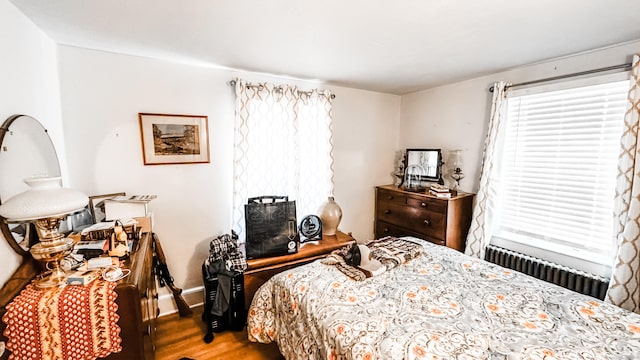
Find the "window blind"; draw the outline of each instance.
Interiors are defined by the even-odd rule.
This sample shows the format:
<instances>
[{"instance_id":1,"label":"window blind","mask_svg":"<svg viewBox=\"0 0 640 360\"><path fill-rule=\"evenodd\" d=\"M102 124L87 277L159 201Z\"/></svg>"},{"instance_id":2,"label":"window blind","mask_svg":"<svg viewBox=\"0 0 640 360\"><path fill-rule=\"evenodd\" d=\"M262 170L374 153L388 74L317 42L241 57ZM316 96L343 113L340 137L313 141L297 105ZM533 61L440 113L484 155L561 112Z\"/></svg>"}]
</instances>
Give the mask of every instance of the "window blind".
<instances>
[{"instance_id":1,"label":"window blind","mask_svg":"<svg viewBox=\"0 0 640 360\"><path fill-rule=\"evenodd\" d=\"M613 206L617 160L626 102L628 80L510 97L507 100L503 155L500 163L501 173L500 179L499 210L494 235L499 237L573 257L579 257L602 264L610 265L612 242Z\"/></svg>"}]
</instances>

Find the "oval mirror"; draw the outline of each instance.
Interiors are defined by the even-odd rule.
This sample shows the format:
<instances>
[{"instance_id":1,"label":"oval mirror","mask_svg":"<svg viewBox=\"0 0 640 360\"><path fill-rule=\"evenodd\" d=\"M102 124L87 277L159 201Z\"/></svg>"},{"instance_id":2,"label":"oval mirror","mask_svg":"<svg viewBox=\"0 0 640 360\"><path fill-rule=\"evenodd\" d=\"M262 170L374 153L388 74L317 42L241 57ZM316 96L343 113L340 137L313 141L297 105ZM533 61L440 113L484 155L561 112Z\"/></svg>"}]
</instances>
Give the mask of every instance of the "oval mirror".
<instances>
[{"instance_id":1,"label":"oval mirror","mask_svg":"<svg viewBox=\"0 0 640 360\"><path fill-rule=\"evenodd\" d=\"M29 115L13 115L6 120L0 128L0 185L0 204L12 197L28 189L23 179L34 177L49 176L62 176L57 155L52 141L47 131L39 121ZM16 252L23 256L27 255L30 247L37 240L37 236L29 223L12 223L0 218L0 229L5 238Z\"/></svg>"}]
</instances>

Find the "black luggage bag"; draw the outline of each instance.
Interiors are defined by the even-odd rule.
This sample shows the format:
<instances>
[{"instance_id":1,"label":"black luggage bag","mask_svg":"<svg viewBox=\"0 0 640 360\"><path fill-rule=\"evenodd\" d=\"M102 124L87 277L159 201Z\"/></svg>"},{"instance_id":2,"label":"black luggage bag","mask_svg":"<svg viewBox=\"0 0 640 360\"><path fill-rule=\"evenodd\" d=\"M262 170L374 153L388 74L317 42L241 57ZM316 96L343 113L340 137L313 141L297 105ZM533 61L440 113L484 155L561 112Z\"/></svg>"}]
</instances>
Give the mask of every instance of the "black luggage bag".
<instances>
[{"instance_id":1,"label":"black luggage bag","mask_svg":"<svg viewBox=\"0 0 640 360\"><path fill-rule=\"evenodd\" d=\"M234 271L235 275L231 276L231 285L228 309L220 316L212 314L212 308L216 299L218 288L218 274L210 273L206 262L202 264L202 273L204 285L205 301L204 310L202 316L202 320L207 324L207 332L204 337L205 343L210 343L214 338L213 333L218 333L226 330L241 331L246 324L246 316L244 296L244 273Z\"/></svg>"}]
</instances>

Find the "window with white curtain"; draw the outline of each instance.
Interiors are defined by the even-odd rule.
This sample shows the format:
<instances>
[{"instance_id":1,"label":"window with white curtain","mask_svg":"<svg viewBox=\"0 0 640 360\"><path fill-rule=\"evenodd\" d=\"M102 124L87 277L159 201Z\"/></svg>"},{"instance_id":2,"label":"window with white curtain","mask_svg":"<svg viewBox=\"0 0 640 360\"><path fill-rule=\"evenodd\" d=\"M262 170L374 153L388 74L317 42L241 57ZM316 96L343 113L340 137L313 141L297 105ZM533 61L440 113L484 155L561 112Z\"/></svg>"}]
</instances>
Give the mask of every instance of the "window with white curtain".
<instances>
[{"instance_id":1,"label":"window with white curtain","mask_svg":"<svg viewBox=\"0 0 640 360\"><path fill-rule=\"evenodd\" d=\"M502 136L503 145L499 164L499 182L496 207L497 214L492 231L491 243L606 277L614 257L613 212L616 172L629 80L620 80L621 74L509 92L507 96L505 132Z\"/></svg>"},{"instance_id":2,"label":"window with white curtain","mask_svg":"<svg viewBox=\"0 0 640 360\"><path fill-rule=\"evenodd\" d=\"M265 195L286 195L291 200L295 200L298 220L309 214L316 214L319 207L333 192L332 93L320 90L304 91L298 90L295 86L275 85L265 83L251 84L236 79L236 105L234 171L233 228L243 242L245 225L244 208L248 198Z\"/></svg>"}]
</instances>

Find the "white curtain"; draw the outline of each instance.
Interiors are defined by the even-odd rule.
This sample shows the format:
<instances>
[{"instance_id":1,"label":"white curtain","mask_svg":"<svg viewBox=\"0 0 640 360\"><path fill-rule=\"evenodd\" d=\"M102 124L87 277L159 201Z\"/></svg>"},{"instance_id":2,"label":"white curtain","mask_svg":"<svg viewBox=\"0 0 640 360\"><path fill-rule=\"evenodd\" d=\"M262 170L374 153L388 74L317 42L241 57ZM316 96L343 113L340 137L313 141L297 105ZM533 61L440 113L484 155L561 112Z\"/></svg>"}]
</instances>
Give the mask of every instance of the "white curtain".
<instances>
[{"instance_id":1,"label":"white curtain","mask_svg":"<svg viewBox=\"0 0 640 360\"><path fill-rule=\"evenodd\" d=\"M606 299L610 302L628 310L640 313L640 160L636 155L640 150L638 134L640 118L640 56L634 56L630 79L630 88L628 92L628 106L625 116L625 120L618 166L615 206L615 217L614 232L617 236L617 254Z\"/></svg>"},{"instance_id":2,"label":"white curtain","mask_svg":"<svg viewBox=\"0 0 640 360\"><path fill-rule=\"evenodd\" d=\"M233 209L233 228L243 242L245 233L244 207L249 197L268 195L285 195L296 202L298 220L309 214L316 214L319 207L333 192L332 94L328 91L324 90L301 91L294 86L276 85L266 83L252 84L236 78L235 83L236 98Z\"/></svg>"},{"instance_id":3,"label":"white curtain","mask_svg":"<svg viewBox=\"0 0 640 360\"><path fill-rule=\"evenodd\" d=\"M484 259L485 250L490 240L490 231L489 227L494 213L493 201L498 183L497 158L499 154L496 151L499 147L504 126L504 109L506 102L506 90L507 84L504 82L498 82L493 85L494 91L489 122L488 131L485 141L483 159L479 187L477 192L476 201L473 212L472 221L467 238L466 245L465 254Z\"/></svg>"}]
</instances>

